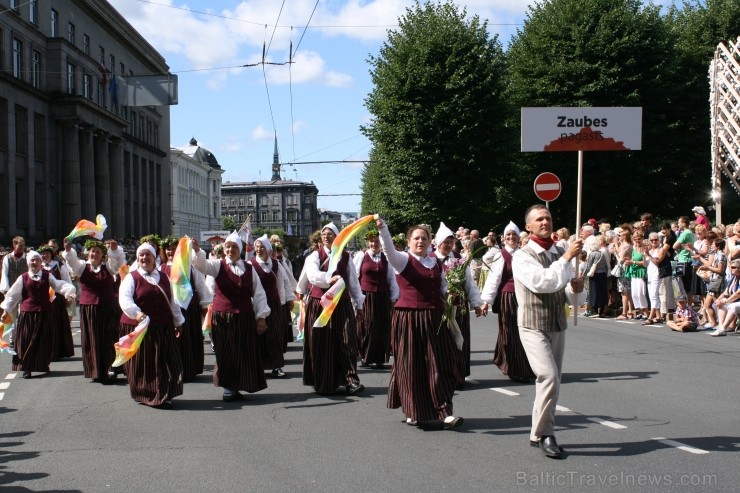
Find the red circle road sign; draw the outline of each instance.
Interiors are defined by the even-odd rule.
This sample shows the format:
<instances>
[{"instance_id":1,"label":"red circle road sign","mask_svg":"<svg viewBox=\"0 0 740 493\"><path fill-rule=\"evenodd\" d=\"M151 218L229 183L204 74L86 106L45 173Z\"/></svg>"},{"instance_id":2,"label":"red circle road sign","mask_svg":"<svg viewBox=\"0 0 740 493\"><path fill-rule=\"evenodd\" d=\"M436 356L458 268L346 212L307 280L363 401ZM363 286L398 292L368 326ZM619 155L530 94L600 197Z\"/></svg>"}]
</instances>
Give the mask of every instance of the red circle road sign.
<instances>
[{"instance_id":1,"label":"red circle road sign","mask_svg":"<svg viewBox=\"0 0 740 493\"><path fill-rule=\"evenodd\" d=\"M539 199L545 202L553 201L559 197L561 190L561 183L559 178L554 173L546 172L537 176L534 182L534 192Z\"/></svg>"}]
</instances>

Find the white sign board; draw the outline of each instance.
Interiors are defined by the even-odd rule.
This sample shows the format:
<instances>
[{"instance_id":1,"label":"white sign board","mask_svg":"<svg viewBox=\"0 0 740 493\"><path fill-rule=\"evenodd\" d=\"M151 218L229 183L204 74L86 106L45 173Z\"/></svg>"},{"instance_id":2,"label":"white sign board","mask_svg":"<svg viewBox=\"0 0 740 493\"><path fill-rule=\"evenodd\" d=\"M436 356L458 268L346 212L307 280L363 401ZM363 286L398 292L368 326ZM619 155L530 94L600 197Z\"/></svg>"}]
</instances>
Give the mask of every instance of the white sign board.
<instances>
[{"instance_id":1,"label":"white sign board","mask_svg":"<svg viewBox=\"0 0 740 493\"><path fill-rule=\"evenodd\" d=\"M220 237L224 239L231 233L226 230L218 230L206 231L200 230L200 237L199 242L205 242L214 237Z\"/></svg>"},{"instance_id":2,"label":"white sign board","mask_svg":"<svg viewBox=\"0 0 740 493\"><path fill-rule=\"evenodd\" d=\"M592 151L628 151L641 149L642 107L545 107L543 108L521 108L521 152Z\"/></svg>"}]
</instances>

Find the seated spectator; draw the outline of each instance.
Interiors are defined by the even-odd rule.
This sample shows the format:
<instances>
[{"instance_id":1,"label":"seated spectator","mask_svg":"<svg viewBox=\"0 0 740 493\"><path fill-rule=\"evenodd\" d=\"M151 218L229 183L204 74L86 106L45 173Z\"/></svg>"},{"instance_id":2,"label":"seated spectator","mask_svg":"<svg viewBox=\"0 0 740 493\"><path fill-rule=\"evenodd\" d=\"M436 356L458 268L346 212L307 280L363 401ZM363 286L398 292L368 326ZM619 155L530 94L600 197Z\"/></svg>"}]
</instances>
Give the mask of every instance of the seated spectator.
<instances>
[{"instance_id":1,"label":"seated spectator","mask_svg":"<svg viewBox=\"0 0 740 493\"><path fill-rule=\"evenodd\" d=\"M690 305L688 305L687 300L685 296L678 296L676 300L677 306L674 316L672 320L667 321L666 325L672 330L681 332L696 331L698 324L698 315Z\"/></svg>"},{"instance_id":2,"label":"seated spectator","mask_svg":"<svg viewBox=\"0 0 740 493\"><path fill-rule=\"evenodd\" d=\"M731 263L731 269L732 275L727 287L724 291L717 299L715 304L719 312L719 317L720 323L714 331L708 334L713 337L722 336L726 336L727 331L734 331L738 315L740 315L740 276L740 260L733 260Z\"/></svg>"}]
</instances>

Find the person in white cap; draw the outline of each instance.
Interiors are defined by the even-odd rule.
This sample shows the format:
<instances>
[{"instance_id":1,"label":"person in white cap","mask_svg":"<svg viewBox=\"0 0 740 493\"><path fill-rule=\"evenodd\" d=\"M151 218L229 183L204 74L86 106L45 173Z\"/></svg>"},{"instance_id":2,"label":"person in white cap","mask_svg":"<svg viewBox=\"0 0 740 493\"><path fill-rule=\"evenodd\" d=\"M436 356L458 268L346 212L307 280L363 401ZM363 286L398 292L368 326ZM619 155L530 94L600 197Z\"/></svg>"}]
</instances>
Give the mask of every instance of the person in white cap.
<instances>
[{"instance_id":1,"label":"person in white cap","mask_svg":"<svg viewBox=\"0 0 740 493\"><path fill-rule=\"evenodd\" d=\"M470 376L470 353L471 349L470 316L470 308L472 307L478 317L487 313L489 305L482 299L470 265L465 270L464 290L465 296L455 302L457 306L456 319L463 338L463 344L460 362L460 379L458 386L464 386L465 377ZM460 254L452 250L455 240L454 233L441 222L435 237L437 244L435 254L442 262L445 270L452 268L463 263Z\"/></svg>"},{"instance_id":2,"label":"person in white cap","mask_svg":"<svg viewBox=\"0 0 740 493\"><path fill-rule=\"evenodd\" d=\"M709 230L710 228L710 223L707 217L705 209L701 206L696 206L692 208L692 212L695 214L695 221L697 225L701 225L705 226Z\"/></svg>"},{"instance_id":3,"label":"person in white cap","mask_svg":"<svg viewBox=\"0 0 740 493\"><path fill-rule=\"evenodd\" d=\"M18 306L19 314L15 323L15 354L12 361L12 371L23 371L22 378L31 378L33 372L49 372L52 353L51 336L53 313L52 303L49 294L49 289L53 288L57 296L63 296L68 302L76 298L76 289L72 284L56 278L42 268L42 259L40 254L32 250L25 257L29 270L18 277L5 294L5 299L0 305L3 311L0 319L4 320Z\"/></svg>"},{"instance_id":4,"label":"person in white cap","mask_svg":"<svg viewBox=\"0 0 740 493\"><path fill-rule=\"evenodd\" d=\"M194 266L204 274L215 278L214 297L212 307L212 337L216 358L213 374L214 385L223 388L223 400L228 402L243 399L240 390L252 393L265 389L267 385L261 359L257 346L257 336L264 333L267 329L266 319L271 313L260 279L252 264L242 260L240 256L243 244L237 233L233 232L224 241L224 251L226 258L219 260L208 260L196 240L192 240L194 255Z\"/></svg>"},{"instance_id":5,"label":"person in white cap","mask_svg":"<svg viewBox=\"0 0 740 493\"><path fill-rule=\"evenodd\" d=\"M365 367L375 364L379 369L390 361L391 349L391 315L392 307L398 298L399 294L394 272L389 266L387 258L382 252L378 231L371 228L364 236L368 246L367 250L357 252L353 259L362 291L365 296L364 311L364 317L358 317L358 343L361 362L361 366Z\"/></svg>"},{"instance_id":6,"label":"person in white cap","mask_svg":"<svg viewBox=\"0 0 740 493\"><path fill-rule=\"evenodd\" d=\"M287 255L283 254L285 250L282 239L277 235L272 235L269 240L272 246L272 255L273 260L279 262L286 274L289 287L286 287L286 300L282 306L285 321L284 330L283 353L287 352L288 343L294 341L293 326L291 313L293 309L293 305L296 298L295 294L297 287L297 281L294 276L292 264Z\"/></svg>"},{"instance_id":7,"label":"person in white cap","mask_svg":"<svg viewBox=\"0 0 740 493\"><path fill-rule=\"evenodd\" d=\"M307 279L311 286L307 298L304 332L304 349L303 384L312 386L318 394L332 394L338 387L345 385L348 394L354 395L364 390L356 371L358 355L356 336L356 317L352 304L357 307L357 317L363 317L364 296L357 279L357 274L348 252L344 251L334 272L327 272L332 243L340 231L332 222L321 228L321 246L307 257L304 266ZM342 278L346 286L344 292L327 325L320 328L313 328L314 323L323 310L319 300L333 284Z\"/></svg>"},{"instance_id":8,"label":"person in white cap","mask_svg":"<svg viewBox=\"0 0 740 493\"><path fill-rule=\"evenodd\" d=\"M516 296L512 265L513 256L519 248L520 230L511 220L504 230L504 244L499 254L492 261L490 265L491 271L487 277L481 296L492 308L493 312L498 314L498 334L494 354L493 362L503 373L513 381L521 383L526 383L535 376L528 359L519 335L517 315L518 306Z\"/></svg>"},{"instance_id":9,"label":"person in white cap","mask_svg":"<svg viewBox=\"0 0 740 493\"><path fill-rule=\"evenodd\" d=\"M67 310L67 305L66 300L60 296L53 299L52 304L53 317L51 334L52 338L51 346L52 350L51 360L56 361L74 356L74 345L71 327L70 317ZM67 266L53 259L54 248L45 243L36 250L42 257L42 268L47 271L54 277L62 280L71 284L72 282Z\"/></svg>"},{"instance_id":10,"label":"person in white cap","mask_svg":"<svg viewBox=\"0 0 740 493\"><path fill-rule=\"evenodd\" d=\"M263 368L272 370L272 376L279 378L285 377L284 368L284 351L285 327L287 323L285 319L285 312L282 308L288 301L292 307L294 296L286 272L282 265L271 257L272 245L267 236L264 235L254 241L254 249L255 255L250 261L259 278L266 295L267 302L270 309L270 315L266 318L267 329L264 333L258 336L258 346L262 362Z\"/></svg>"},{"instance_id":11,"label":"person in white cap","mask_svg":"<svg viewBox=\"0 0 740 493\"><path fill-rule=\"evenodd\" d=\"M431 233L425 225L415 225L408 230L408 252L396 251L391 235L384 221L378 217L376 221L383 250L395 272L400 294L392 315L394 358L388 390L387 406L394 409L401 408L406 418L406 423L413 426L425 426L433 422L445 429L457 428L463 424L463 417L453 415L453 399L455 387L460 383L460 362L461 354L457 347L454 335L447 327L441 327L447 286L441 260L427 253L431 242Z\"/></svg>"},{"instance_id":12,"label":"person in white cap","mask_svg":"<svg viewBox=\"0 0 740 493\"><path fill-rule=\"evenodd\" d=\"M156 269L157 250L147 242L138 247L136 254L138 267L122 279L119 291L119 304L123 313L120 319L120 328L122 333L131 333L145 318L149 317L149 325L138 352L124 365L131 395L135 401L148 406L166 409L173 408L172 399L182 394L183 390L181 358L177 342L184 317L172 294L169 279Z\"/></svg>"}]
</instances>

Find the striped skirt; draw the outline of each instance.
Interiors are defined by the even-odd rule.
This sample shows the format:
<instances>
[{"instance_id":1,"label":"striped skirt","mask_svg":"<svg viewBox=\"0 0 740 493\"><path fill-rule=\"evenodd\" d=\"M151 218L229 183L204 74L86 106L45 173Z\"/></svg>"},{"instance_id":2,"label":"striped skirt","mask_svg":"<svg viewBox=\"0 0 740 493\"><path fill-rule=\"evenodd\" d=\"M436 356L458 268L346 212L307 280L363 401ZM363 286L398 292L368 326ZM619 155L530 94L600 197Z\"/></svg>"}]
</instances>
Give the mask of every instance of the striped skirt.
<instances>
[{"instance_id":1,"label":"striped skirt","mask_svg":"<svg viewBox=\"0 0 740 493\"><path fill-rule=\"evenodd\" d=\"M154 326L150 325L138 351L125 365L127 378L132 398L136 401L149 406L157 406L183 393L182 366L173 323L163 326ZM121 330L130 333L135 329L136 325L120 324Z\"/></svg>"},{"instance_id":2,"label":"striped skirt","mask_svg":"<svg viewBox=\"0 0 740 493\"><path fill-rule=\"evenodd\" d=\"M115 358L114 344L118 341L118 312L115 308L117 304L112 303L108 304L88 305L80 305L80 321L82 361L85 377L103 381L108 378L107 374Z\"/></svg>"},{"instance_id":3,"label":"striped skirt","mask_svg":"<svg viewBox=\"0 0 740 493\"><path fill-rule=\"evenodd\" d=\"M364 312L363 317L357 318L357 332L358 346L360 357L368 364L384 364L389 362L390 356L390 346L391 306L389 291L383 292L365 292Z\"/></svg>"},{"instance_id":4,"label":"striped skirt","mask_svg":"<svg viewBox=\"0 0 740 493\"><path fill-rule=\"evenodd\" d=\"M199 300L194 298L186 310L182 310L185 318L185 323L183 324L181 334L178 340L183 369L183 382L189 382L195 380L196 376L203 373L204 363L204 347L203 349L204 337L202 331L202 318Z\"/></svg>"},{"instance_id":5,"label":"striped skirt","mask_svg":"<svg viewBox=\"0 0 740 493\"><path fill-rule=\"evenodd\" d=\"M255 316L254 312L240 313L218 312L213 312L211 337L215 348L216 360L214 367L213 381L215 385L234 391L242 390L251 393L257 392L267 387L264 371L257 345L257 336Z\"/></svg>"},{"instance_id":6,"label":"striped skirt","mask_svg":"<svg viewBox=\"0 0 740 493\"><path fill-rule=\"evenodd\" d=\"M320 328L314 328L313 324L320 314L322 310L319 299L309 297L307 301L304 334L303 384L314 387L315 391L320 394L332 394L339 386L360 383L356 370L357 357L356 332L356 321L353 308L349 298L342 298L335 309L327 326Z\"/></svg>"},{"instance_id":7,"label":"striped skirt","mask_svg":"<svg viewBox=\"0 0 740 493\"><path fill-rule=\"evenodd\" d=\"M74 346L70 320L67 310L66 299L58 293L52 303L52 325L51 336L52 340L51 344L52 356L51 354L52 361L57 361L61 359L74 356Z\"/></svg>"},{"instance_id":8,"label":"striped skirt","mask_svg":"<svg viewBox=\"0 0 740 493\"><path fill-rule=\"evenodd\" d=\"M494 354L493 363L507 376L515 380L527 378L536 378L531 368L520 338L517 322L517 300L514 292L501 292L501 307L498 316L499 331Z\"/></svg>"},{"instance_id":9,"label":"striped skirt","mask_svg":"<svg viewBox=\"0 0 740 493\"><path fill-rule=\"evenodd\" d=\"M266 320L267 328L265 333L257 336L257 342L263 369L271 369L281 368L286 365L284 361L285 331L284 311L279 300L268 301L268 305L272 311Z\"/></svg>"},{"instance_id":10,"label":"striped skirt","mask_svg":"<svg viewBox=\"0 0 740 493\"><path fill-rule=\"evenodd\" d=\"M387 408L402 408L406 417L418 421L442 420L453 413L452 400L455 388L460 381L460 352L457 348L452 334L446 326L440 327L442 319L442 309L417 310L402 308L394 308L392 323L395 331L394 359L388 391Z\"/></svg>"},{"instance_id":11,"label":"striped skirt","mask_svg":"<svg viewBox=\"0 0 740 493\"><path fill-rule=\"evenodd\" d=\"M14 349L17 354L12 357L12 371L48 372L52 354L51 337L53 315L51 311L46 312L20 312L16 321L14 333Z\"/></svg>"},{"instance_id":12,"label":"striped skirt","mask_svg":"<svg viewBox=\"0 0 740 493\"><path fill-rule=\"evenodd\" d=\"M465 377L470 376L470 359L471 351L470 332L470 308L468 305L468 308L463 315L458 307L456 317L455 317L461 332L463 339L463 345L460 356L460 383L463 384Z\"/></svg>"}]
</instances>

